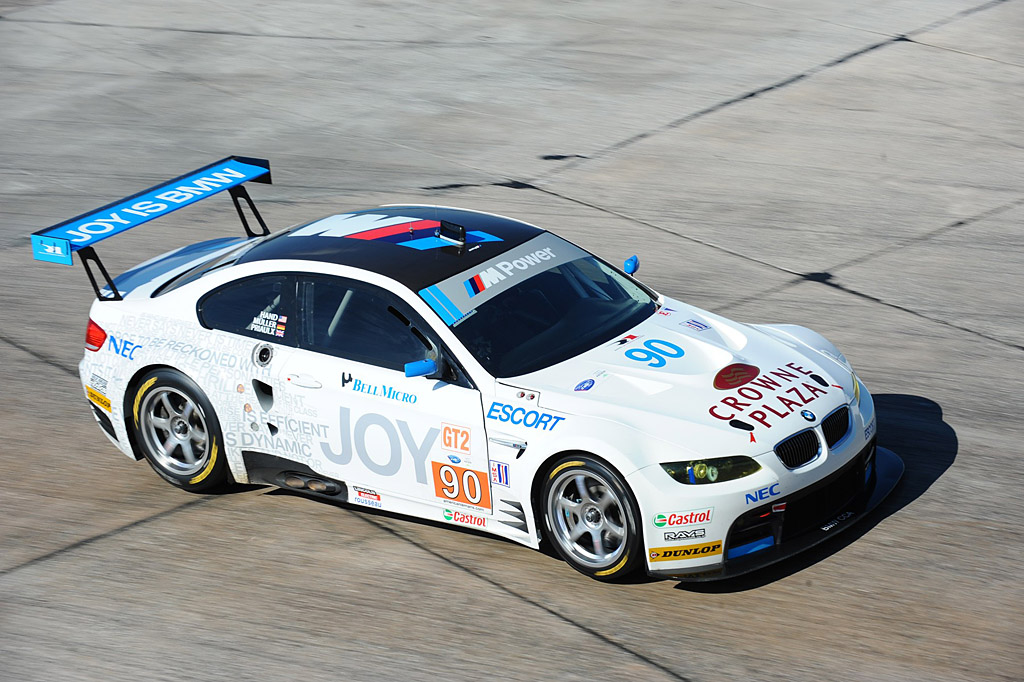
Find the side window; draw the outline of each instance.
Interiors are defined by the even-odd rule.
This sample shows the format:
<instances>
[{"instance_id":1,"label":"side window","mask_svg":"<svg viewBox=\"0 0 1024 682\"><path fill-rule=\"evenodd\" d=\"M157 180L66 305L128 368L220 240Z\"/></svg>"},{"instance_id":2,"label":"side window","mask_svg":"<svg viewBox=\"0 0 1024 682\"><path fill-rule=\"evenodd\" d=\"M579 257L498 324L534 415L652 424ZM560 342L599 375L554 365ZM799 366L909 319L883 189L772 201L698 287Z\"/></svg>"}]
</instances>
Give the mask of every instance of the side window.
<instances>
[{"instance_id":1,"label":"side window","mask_svg":"<svg viewBox=\"0 0 1024 682\"><path fill-rule=\"evenodd\" d=\"M406 363L426 358L431 351L429 342L410 324L408 308L399 299L381 289L363 284L356 284L340 278L317 278L305 280L302 290L302 306L305 328L302 345L311 350L391 369L401 371Z\"/></svg>"},{"instance_id":2,"label":"side window","mask_svg":"<svg viewBox=\"0 0 1024 682\"><path fill-rule=\"evenodd\" d=\"M296 345L299 327L298 322L293 316L295 279L287 275L259 275L226 285L205 296L200 302L198 312L201 323L206 327L288 345Z\"/></svg>"}]
</instances>

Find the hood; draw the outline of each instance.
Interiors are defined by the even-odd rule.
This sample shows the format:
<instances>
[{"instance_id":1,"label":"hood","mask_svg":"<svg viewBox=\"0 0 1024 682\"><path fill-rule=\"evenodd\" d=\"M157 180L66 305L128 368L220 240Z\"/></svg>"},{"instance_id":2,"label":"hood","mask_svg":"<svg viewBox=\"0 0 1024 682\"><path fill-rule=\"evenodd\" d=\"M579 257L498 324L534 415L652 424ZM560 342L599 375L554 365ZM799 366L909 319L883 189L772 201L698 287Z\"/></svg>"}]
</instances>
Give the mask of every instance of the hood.
<instances>
[{"instance_id":1,"label":"hood","mask_svg":"<svg viewBox=\"0 0 1024 682\"><path fill-rule=\"evenodd\" d=\"M741 324L671 299L665 299L665 305L655 314L627 332L563 363L506 382L538 392L540 406L573 414L615 421L706 457L710 453L755 455L767 452L788 435L819 423L827 414L853 399L852 375L839 362L771 328Z\"/></svg>"}]
</instances>

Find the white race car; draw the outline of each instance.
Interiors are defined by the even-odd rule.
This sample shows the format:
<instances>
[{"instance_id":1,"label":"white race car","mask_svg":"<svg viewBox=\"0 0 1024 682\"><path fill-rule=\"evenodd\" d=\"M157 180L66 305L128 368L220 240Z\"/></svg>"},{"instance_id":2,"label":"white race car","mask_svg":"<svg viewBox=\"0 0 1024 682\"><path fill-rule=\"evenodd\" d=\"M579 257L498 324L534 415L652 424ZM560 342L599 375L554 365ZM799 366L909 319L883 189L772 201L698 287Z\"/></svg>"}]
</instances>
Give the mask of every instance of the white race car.
<instances>
[{"instance_id":1,"label":"white race car","mask_svg":"<svg viewBox=\"0 0 1024 682\"><path fill-rule=\"evenodd\" d=\"M104 433L128 456L146 460L166 481L190 491L210 491L231 482L268 484L358 505L478 529L537 549L546 540L574 568L601 581L620 578L642 567L651 575L701 581L733 576L780 560L824 540L867 514L896 486L904 467L897 455L876 445L873 400L840 351L816 332L793 325L744 325L659 294L634 279L635 256L621 270L560 237L520 221L481 212L434 206L396 205L330 216L270 234L242 184L271 179L267 160L231 157L32 235L35 258L68 265L77 250L95 290L80 369L84 392ZM223 190L229 190L248 236L201 242L152 259L111 280L92 249L94 243ZM250 230L249 212L262 230Z\"/></svg>"}]
</instances>

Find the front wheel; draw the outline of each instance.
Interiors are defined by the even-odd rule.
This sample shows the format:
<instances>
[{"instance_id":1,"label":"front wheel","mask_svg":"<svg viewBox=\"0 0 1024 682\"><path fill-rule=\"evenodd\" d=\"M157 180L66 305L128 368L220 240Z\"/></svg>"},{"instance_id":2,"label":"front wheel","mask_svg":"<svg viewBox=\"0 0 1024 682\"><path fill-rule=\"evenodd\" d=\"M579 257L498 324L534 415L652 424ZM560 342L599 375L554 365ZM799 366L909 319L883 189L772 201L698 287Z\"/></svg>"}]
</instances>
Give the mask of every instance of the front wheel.
<instances>
[{"instance_id":1,"label":"front wheel","mask_svg":"<svg viewBox=\"0 0 1024 682\"><path fill-rule=\"evenodd\" d=\"M544 515L548 538L561 557L578 571L599 580L608 581L623 578L635 570L641 557L642 539L638 524L639 512L633 495L619 474L595 458L585 455L563 457L552 466L546 477L543 489Z\"/></svg>"},{"instance_id":2,"label":"front wheel","mask_svg":"<svg viewBox=\"0 0 1024 682\"><path fill-rule=\"evenodd\" d=\"M230 477L223 450L223 440L218 420L210 402L200 388L188 377L174 370L162 369L150 372L140 381L134 396L130 418L136 443L151 466L160 476L175 486L194 492L206 492L225 485Z\"/></svg>"}]
</instances>

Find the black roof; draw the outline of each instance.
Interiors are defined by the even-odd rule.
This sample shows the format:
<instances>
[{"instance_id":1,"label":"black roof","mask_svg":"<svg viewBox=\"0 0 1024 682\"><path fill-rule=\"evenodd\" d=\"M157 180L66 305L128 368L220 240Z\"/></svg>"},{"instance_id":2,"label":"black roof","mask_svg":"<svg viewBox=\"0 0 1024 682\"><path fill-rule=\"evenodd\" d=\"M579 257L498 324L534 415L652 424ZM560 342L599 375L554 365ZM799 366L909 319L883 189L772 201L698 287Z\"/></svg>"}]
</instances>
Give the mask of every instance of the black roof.
<instances>
[{"instance_id":1,"label":"black roof","mask_svg":"<svg viewBox=\"0 0 1024 682\"><path fill-rule=\"evenodd\" d=\"M293 227L273 235L251 248L239 259L238 263L280 259L301 259L352 266L376 272L396 280L417 291L486 261L545 232L526 223L490 214L461 209L429 206L388 206L332 216ZM465 247L443 245L433 236L441 221L464 227L468 236ZM419 248L405 245L415 241ZM413 220L401 221L402 216Z\"/></svg>"}]
</instances>

